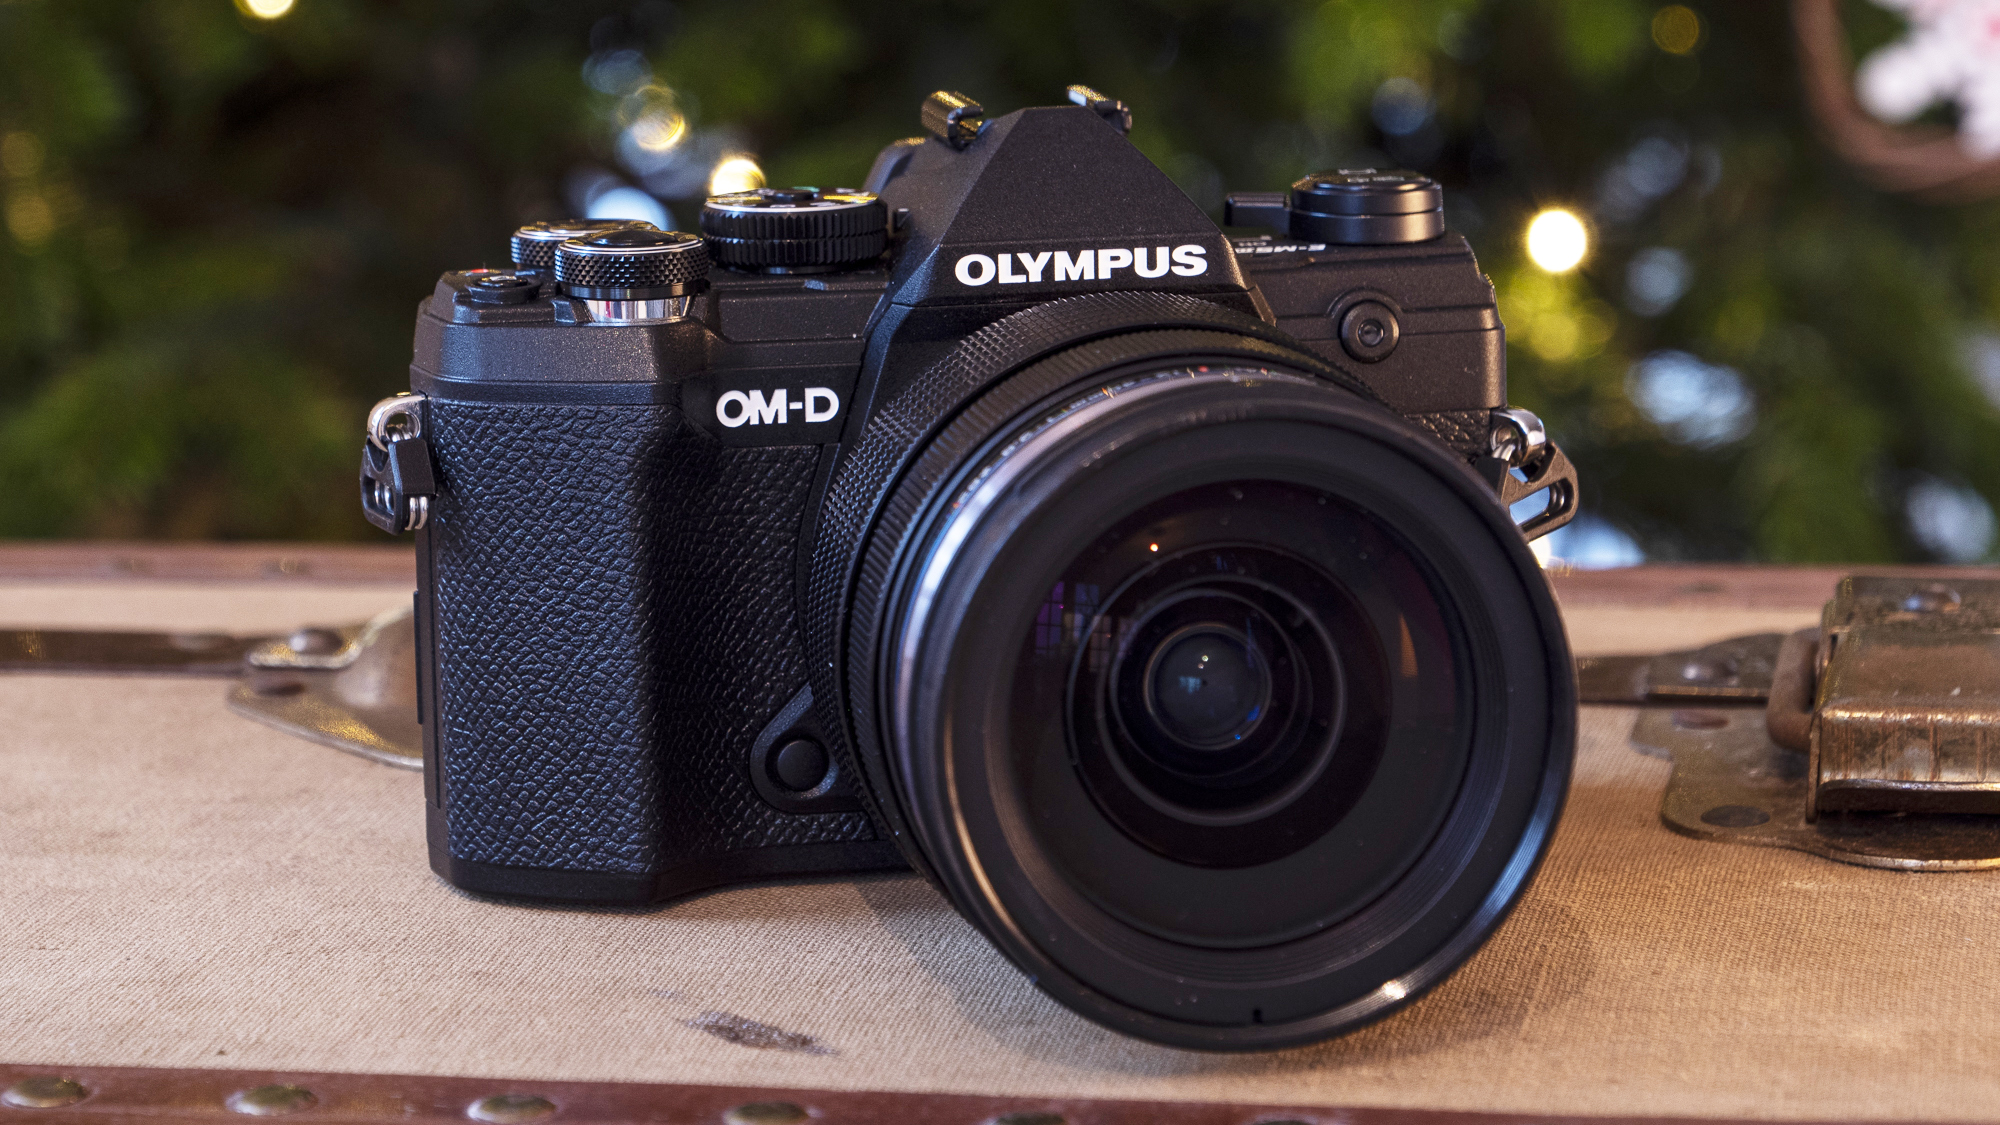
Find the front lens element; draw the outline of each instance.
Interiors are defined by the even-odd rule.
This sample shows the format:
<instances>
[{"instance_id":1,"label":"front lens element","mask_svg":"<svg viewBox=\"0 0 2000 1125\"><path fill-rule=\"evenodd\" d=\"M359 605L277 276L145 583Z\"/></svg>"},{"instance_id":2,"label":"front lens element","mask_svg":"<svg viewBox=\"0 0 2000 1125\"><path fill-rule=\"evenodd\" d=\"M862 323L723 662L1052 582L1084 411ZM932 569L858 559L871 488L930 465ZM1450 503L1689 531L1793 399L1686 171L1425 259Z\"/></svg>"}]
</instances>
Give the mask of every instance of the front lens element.
<instances>
[{"instance_id":1,"label":"front lens element","mask_svg":"<svg viewBox=\"0 0 2000 1125\"><path fill-rule=\"evenodd\" d=\"M1074 550L1043 605L1061 605L1073 632L1051 647L1046 636L1024 647L1016 665L1016 720L1030 725L1062 673L1069 761L1099 815L1127 840L1169 863L1228 870L1264 866L1302 852L1341 850L1352 875L1383 862L1392 871L1408 861L1428 833L1428 820L1390 811L1391 824L1377 823L1383 813L1420 794L1439 804L1457 779L1450 755L1424 755L1439 768L1419 775L1393 768L1385 779L1401 796L1377 789L1377 772L1391 738L1453 741L1455 663L1420 572L1371 519L1323 492L1280 480L1237 479L1184 489L1137 506ZM1125 899L1130 876L1154 862L1137 857L1114 879L1099 876L1123 850L1076 818L1050 848L1076 857L1078 882L1104 887L1107 901ZM1425 677L1391 677L1386 653L1406 636L1415 661L1420 636ZM1144 912L1192 917L1185 907L1161 904ZM1356 832L1368 840L1357 850L1339 840ZM1358 807L1362 825L1339 830ZM1400 702L1406 710L1394 723L1388 710ZM1239 918L1268 913L1262 905Z\"/></svg>"},{"instance_id":2,"label":"front lens element","mask_svg":"<svg viewBox=\"0 0 2000 1125\"><path fill-rule=\"evenodd\" d=\"M1261 653L1253 635L1257 611L1246 605L1242 632L1223 621L1210 621L1188 626L1154 647L1142 673L1147 719L1176 747L1201 752L1225 753L1239 748L1271 706L1271 684L1267 656Z\"/></svg>"}]
</instances>

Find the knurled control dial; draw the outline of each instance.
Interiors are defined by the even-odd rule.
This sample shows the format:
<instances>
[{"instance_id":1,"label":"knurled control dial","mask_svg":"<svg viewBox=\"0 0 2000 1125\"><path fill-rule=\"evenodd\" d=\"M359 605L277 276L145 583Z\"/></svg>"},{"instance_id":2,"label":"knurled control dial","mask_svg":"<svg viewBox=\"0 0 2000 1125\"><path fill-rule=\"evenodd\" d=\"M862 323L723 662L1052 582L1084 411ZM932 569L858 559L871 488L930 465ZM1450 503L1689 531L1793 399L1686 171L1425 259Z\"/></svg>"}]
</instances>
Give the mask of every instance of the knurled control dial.
<instances>
[{"instance_id":1,"label":"knurled control dial","mask_svg":"<svg viewBox=\"0 0 2000 1125\"><path fill-rule=\"evenodd\" d=\"M559 243L555 256L555 278L567 295L585 300L644 301L689 296L705 289L709 260L703 240L694 234L643 227L625 227Z\"/></svg>"},{"instance_id":2,"label":"knurled control dial","mask_svg":"<svg viewBox=\"0 0 2000 1125\"><path fill-rule=\"evenodd\" d=\"M553 268L556 247L561 243L576 238L585 238L610 230L635 227L653 229L653 224L641 220L619 219L567 219L557 221L532 223L519 228L512 237L510 247L513 262L518 269L547 271Z\"/></svg>"},{"instance_id":3,"label":"knurled control dial","mask_svg":"<svg viewBox=\"0 0 2000 1125\"><path fill-rule=\"evenodd\" d=\"M801 188L767 188L710 197L702 208L701 227L715 261L727 267L751 271L808 272L851 266L877 258L888 246L888 217L886 207L875 194L849 189Z\"/></svg>"},{"instance_id":4,"label":"knurled control dial","mask_svg":"<svg viewBox=\"0 0 2000 1125\"><path fill-rule=\"evenodd\" d=\"M1439 184L1415 172L1365 169L1314 173L1292 184L1290 202L1290 233L1295 237L1345 244L1384 244L1423 241L1444 233L1441 190Z\"/></svg>"}]
</instances>

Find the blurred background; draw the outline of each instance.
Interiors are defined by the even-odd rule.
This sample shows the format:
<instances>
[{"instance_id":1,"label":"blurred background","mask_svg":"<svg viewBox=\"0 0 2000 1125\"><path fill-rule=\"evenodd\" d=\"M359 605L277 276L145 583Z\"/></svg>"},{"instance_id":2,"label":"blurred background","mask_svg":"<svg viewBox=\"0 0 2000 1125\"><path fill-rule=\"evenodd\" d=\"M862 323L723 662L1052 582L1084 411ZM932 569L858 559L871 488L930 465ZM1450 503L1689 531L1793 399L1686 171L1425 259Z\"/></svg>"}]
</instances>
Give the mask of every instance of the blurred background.
<instances>
[{"instance_id":1,"label":"blurred background","mask_svg":"<svg viewBox=\"0 0 2000 1125\"><path fill-rule=\"evenodd\" d=\"M1556 554L1589 565L1684 559L1863 562L1995 559L2000 434L2000 0L1808 0L1684 5L1625 0L1335 0L1322 4L1009 1L894 6L835 0L573 3L566 0L0 0L0 537L367 539L354 479L365 407L406 384L414 308L443 269L502 264L516 224L580 213L691 226L710 185L857 183L880 145L918 131L917 104L935 88L964 90L993 112L1060 101L1065 84L1083 81L1134 107L1133 141L1216 216L1226 190L1277 190L1307 171L1346 166L1412 166L1446 185L1447 213L1496 284L1508 333L1512 400L1542 414L1582 472L1584 515L1555 543Z\"/></svg>"}]
</instances>

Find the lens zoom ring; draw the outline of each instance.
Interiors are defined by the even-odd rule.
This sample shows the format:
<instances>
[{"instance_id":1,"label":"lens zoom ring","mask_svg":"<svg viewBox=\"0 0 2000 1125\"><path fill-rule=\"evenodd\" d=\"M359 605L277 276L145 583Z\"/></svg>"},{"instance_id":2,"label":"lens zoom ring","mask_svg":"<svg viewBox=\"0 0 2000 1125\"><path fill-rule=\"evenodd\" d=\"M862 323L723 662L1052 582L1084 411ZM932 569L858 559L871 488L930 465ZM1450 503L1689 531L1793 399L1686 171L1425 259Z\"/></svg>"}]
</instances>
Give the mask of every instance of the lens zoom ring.
<instances>
[{"instance_id":1,"label":"lens zoom ring","mask_svg":"<svg viewBox=\"0 0 2000 1125\"><path fill-rule=\"evenodd\" d=\"M704 207L701 218L702 232L712 238L738 240L806 240L886 233L887 210L879 200L860 205L833 207L722 208L710 205Z\"/></svg>"},{"instance_id":2,"label":"lens zoom ring","mask_svg":"<svg viewBox=\"0 0 2000 1125\"><path fill-rule=\"evenodd\" d=\"M800 239L743 239L712 237L707 241L714 260L720 264L733 267L754 267L830 265L865 261L879 256L887 246L887 231L878 229L864 234L835 237Z\"/></svg>"},{"instance_id":3,"label":"lens zoom ring","mask_svg":"<svg viewBox=\"0 0 2000 1125\"><path fill-rule=\"evenodd\" d=\"M671 252L638 254L588 254L559 249L555 258L556 277L559 282L596 289L648 289L691 284L705 278L709 265L706 247L699 241L692 240L683 247L676 247Z\"/></svg>"}]
</instances>

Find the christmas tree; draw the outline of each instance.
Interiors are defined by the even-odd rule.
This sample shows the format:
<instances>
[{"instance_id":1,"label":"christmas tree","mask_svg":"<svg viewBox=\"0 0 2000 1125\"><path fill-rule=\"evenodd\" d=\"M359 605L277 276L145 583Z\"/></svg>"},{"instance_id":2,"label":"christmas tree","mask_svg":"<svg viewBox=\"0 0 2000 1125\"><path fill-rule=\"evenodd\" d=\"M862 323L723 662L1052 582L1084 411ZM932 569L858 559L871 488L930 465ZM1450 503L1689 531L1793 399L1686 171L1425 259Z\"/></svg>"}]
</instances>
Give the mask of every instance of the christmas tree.
<instances>
[{"instance_id":1,"label":"christmas tree","mask_svg":"<svg viewBox=\"0 0 2000 1125\"><path fill-rule=\"evenodd\" d=\"M338 0L17 0L0 5L0 162L6 201L0 251L0 535L273 538L367 537L353 493L361 416L374 399L406 386L413 309L442 269L505 262L505 235L521 222L593 211L689 225L711 183L854 184L882 144L917 131L916 105L931 89L962 89L994 112L1059 101L1067 83L1086 82L1134 108L1133 142L1218 216L1225 190L1274 190L1313 169L1412 166L1445 184L1449 223L1470 238L1497 287L1508 334L1512 400L1541 414L1580 469L1585 515L1557 548L1582 557L1873 561L1990 558L2000 475L2000 179L1983 171L2000 143L2000 6L1965 0L1905 12L1856 0L1695 7L1616 0L1355 0L1273 7L1195 2L890 7L796 0L595 5L539 2L385 6ZM1553 210L1580 221L1550 220L1531 254L1530 221Z\"/></svg>"}]
</instances>

